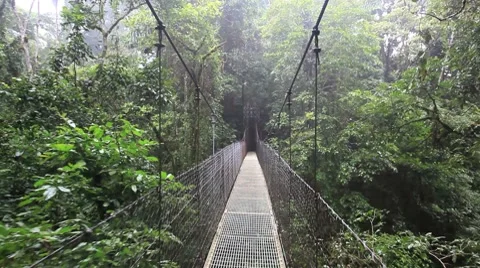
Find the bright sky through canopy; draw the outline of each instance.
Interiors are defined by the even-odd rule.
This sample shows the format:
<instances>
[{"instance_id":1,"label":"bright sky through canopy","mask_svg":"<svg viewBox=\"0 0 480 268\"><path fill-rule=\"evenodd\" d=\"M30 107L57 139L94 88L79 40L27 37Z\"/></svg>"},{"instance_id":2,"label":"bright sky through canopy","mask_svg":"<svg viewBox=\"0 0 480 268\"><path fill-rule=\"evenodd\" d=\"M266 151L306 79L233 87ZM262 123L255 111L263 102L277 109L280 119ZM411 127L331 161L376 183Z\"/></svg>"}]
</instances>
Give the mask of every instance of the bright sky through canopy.
<instances>
[{"instance_id":1,"label":"bright sky through canopy","mask_svg":"<svg viewBox=\"0 0 480 268\"><path fill-rule=\"evenodd\" d=\"M63 0L15 0L16 2L16 6L20 8L25 10L29 10L30 7L32 2L33 1L35 2L33 7L32 12L37 12L37 9L38 1L40 1L40 13L44 14L47 13L55 13L56 11L55 4L57 4L58 10L59 13L64 5L64 1Z\"/></svg>"}]
</instances>

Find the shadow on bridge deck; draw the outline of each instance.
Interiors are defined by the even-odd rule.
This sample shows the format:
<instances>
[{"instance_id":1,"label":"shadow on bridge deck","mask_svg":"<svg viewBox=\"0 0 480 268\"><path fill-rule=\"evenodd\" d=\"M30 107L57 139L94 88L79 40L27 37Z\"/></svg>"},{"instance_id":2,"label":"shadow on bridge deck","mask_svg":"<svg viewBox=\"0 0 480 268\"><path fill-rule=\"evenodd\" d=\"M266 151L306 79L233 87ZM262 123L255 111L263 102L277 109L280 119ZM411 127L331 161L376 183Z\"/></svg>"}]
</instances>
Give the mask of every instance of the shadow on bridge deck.
<instances>
[{"instance_id":1,"label":"shadow on bridge deck","mask_svg":"<svg viewBox=\"0 0 480 268\"><path fill-rule=\"evenodd\" d=\"M265 179L255 152L249 152L245 158L234 186L229 199L209 252L205 267L285 267L281 245L279 238Z\"/></svg>"}]
</instances>

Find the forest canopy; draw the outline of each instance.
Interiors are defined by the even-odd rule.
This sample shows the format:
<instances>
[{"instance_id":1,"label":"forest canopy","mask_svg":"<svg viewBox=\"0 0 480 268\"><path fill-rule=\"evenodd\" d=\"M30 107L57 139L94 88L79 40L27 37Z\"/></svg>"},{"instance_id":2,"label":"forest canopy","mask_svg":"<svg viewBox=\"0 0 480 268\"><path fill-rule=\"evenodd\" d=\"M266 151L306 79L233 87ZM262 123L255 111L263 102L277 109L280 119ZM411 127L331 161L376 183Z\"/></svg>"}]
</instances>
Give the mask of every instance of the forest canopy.
<instances>
[{"instance_id":1,"label":"forest canopy","mask_svg":"<svg viewBox=\"0 0 480 268\"><path fill-rule=\"evenodd\" d=\"M0 267L25 267L50 251L52 245L103 220L172 177L185 171L220 148L244 137L244 106L255 107L259 115L257 125L261 136L286 159L292 153L292 168L323 196L382 259L388 267L480 267L480 2L473 0L331 0L319 29L320 54L317 140L315 136L314 78L316 61L313 53L308 53L292 91L291 140L288 114L284 111L277 116L324 1L315 0L151 0L187 63L204 96L197 111L195 85L171 46L166 45L162 52L162 93L158 91L157 23L143 0L0 0ZM120 266L135 255L131 252L111 253L117 248L137 249L134 245L142 234L121 228L101 230L104 240L85 252L97 252L81 262L82 253L57 261L66 267L74 263L82 266ZM344 236L331 257L362 268L362 261L352 255L352 237ZM166 232L148 234L162 237L165 242L176 240Z\"/></svg>"}]
</instances>

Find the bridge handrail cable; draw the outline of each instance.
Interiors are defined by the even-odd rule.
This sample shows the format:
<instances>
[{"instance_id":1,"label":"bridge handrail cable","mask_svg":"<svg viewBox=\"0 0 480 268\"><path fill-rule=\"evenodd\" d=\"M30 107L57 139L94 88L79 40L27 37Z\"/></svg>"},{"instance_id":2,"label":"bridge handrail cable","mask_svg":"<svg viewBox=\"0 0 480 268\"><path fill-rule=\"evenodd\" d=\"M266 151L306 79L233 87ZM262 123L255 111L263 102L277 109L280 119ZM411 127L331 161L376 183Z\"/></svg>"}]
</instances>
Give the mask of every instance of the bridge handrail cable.
<instances>
[{"instance_id":1,"label":"bridge handrail cable","mask_svg":"<svg viewBox=\"0 0 480 268\"><path fill-rule=\"evenodd\" d=\"M380 267L386 267L382 260L378 255L360 236L323 198L320 194L292 169L290 165L267 143L257 139L257 148L259 160L264 172L268 184L273 206L279 225L280 233L284 233L282 239L285 249L287 260L298 266L295 259L295 253L291 253L292 241L292 234L297 232L294 227L290 226L291 222L297 220L295 216L307 221L307 232L312 238L311 245L315 247L321 247L318 244L320 240L324 240L331 236L338 235L339 232L338 227L344 227L364 249L369 255L372 261ZM299 200L303 198L313 198L316 200ZM315 206L310 203L321 202ZM322 225L321 230L315 226ZM296 241L296 243L306 243L303 241ZM301 189L297 192L292 192L296 189ZM328 220L330 223L332 226L328 226ZM310 253L317 255L317 252ZM335 226L339 223L341 226Z\"/></svg>"},{"instance_id":2,"label":"bridge handrail cable","mask_svg":"<svg viewBox=\"0 0 480 268\"><path fill-rule=\"evenodd\" d=\"M168 245L164 245L158 250L166 254L165 259L184 261L189 264L195 263L205 256L197 256L196 252L189 252L195 256L182 252L184 247L197 248L200 253L207 243L213 236L215 228L219 221L227 200L228 195L232 188L246 152L245 141L238 141L222 149L188 170L164 183L162 198L169 206L163 206L163 212L159 208L157 199L159 187L150 190L131 203L117 210L101 221L90 227L83 228L81 231L77 230L71 232L79 232L59 241L58 247L28 267L38 267L68 249L76 247L82 242L89 244L98 242L103 238L97 238L95 231L101 228L137 228L139 232L144 228L158 229L154 224L161 219L164 224L163 228L169 231L180 243L175 242ZM151 239L145 242L145 247L139 254L133 257L130 267L135 267L154 245L159 245L157 239ZM133 218L140 224L131 226L126 223ZM181 222L187 224L183 230L176 222ZM116 220L120 226L108 226ZM198 173L201 180L197 181Z\"/></svg>"}]
</instances>

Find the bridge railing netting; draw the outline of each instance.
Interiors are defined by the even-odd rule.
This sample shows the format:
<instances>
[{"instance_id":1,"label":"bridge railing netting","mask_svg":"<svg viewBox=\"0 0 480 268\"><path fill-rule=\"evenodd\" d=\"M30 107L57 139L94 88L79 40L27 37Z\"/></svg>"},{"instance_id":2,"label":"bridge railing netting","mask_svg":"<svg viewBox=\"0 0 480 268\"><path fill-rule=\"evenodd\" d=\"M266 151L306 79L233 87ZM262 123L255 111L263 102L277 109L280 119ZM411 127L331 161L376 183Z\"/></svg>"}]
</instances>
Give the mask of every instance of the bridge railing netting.
<instances>
[{"instance_id":1,"label":"bridge railing netting","mask_svg":"<svg viewBox=\"0 0 480 268\"><path fill-rule=\"evenodd\" d=\"M258 141L256 146L258 158L264 173L267 183L274 213L278 224L279 234L282 241L285 257L289 267L383 267L382 262L353 231L335 212L315 190L311 187L297 174L290 167L282 157L266 143Z\"/></svg>"},{"instance_id":2,"label":"bridge railing netting","mask_svg":"<svg viewBox=\"0 0 480 268\"><path fill-rule=\"evenodd\" d=\"M244 140L230 145L219 151L188 171L163 183L161 203L158 189L152 190L121 210L112 213L110 217L94 226L85 227L83 231L76 233L61 241L49 241L49 248L32 267L92 267L101 262L109 267L202 267L228 199L246 153L246 146Z\"/></svg>"}]
</instances>

